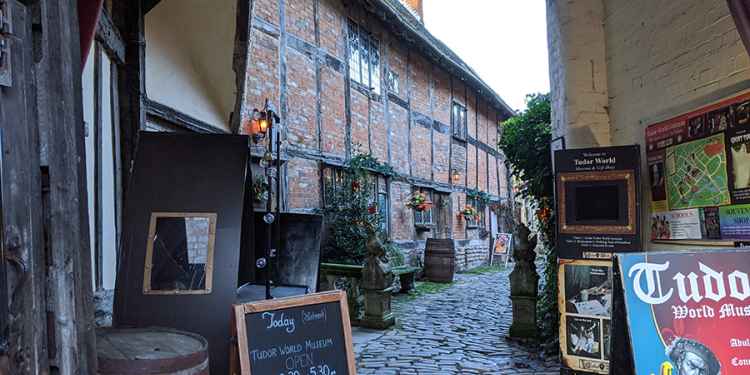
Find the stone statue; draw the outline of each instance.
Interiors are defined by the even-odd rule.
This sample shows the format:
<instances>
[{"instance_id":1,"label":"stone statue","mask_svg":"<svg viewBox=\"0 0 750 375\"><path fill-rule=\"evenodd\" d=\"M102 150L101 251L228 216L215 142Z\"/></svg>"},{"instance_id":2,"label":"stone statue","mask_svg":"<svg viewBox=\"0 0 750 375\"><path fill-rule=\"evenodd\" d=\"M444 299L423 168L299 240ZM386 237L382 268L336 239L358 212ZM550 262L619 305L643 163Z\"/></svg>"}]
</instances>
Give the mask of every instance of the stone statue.
<instances>
[{"instance_id":1,"label":"stone statue","mask_svg":"<svg viewBox=\"0 0 750 375\"><path fill-rule=\"evenodd\" d=\"M394 277L387 259L385 249L380 239L375 234L367 243L368 256L364 264L361 286L364 293L365 303L365 312L364 317L360 323L367 328L385 329L395 324L395 319L391 310L391 296L393 289L393 283Z\"/></svg>"},{"instance_id":2,"label":"stone statue","mask_svg":"<svg viewBox=\"0 0 750 375\"><path fill-rule=\"evenodd\" d=\"M510 329L510 336L518 338L537 338L536 311L536 306L539 276L536 271L536 267L534 263L536 256L535 250L537 243L536 235L530 238L530 230L523 224L516 221L513 238L514 242L513 250L514 268L510 275L510 284L513 316L513 320Z\"/></svg>"}]
</instances>

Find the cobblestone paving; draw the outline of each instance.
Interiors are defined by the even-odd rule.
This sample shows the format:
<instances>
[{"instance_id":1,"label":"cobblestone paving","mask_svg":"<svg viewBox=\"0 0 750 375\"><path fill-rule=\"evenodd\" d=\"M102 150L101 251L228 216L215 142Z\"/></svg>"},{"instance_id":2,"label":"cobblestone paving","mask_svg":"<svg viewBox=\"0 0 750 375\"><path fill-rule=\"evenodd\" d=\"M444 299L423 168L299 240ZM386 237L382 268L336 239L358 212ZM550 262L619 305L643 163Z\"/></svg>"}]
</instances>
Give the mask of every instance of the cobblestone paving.
<instances>
[{"instance_id":1,"label":"cobblestone paving","mask_svg":"<svg viewBox=\"0 0 750 375\"><path fill-rule=\"evenodd\" d=\"M393 306L398 321L396 328L386 331L381 335L355 346L359 374L438 374L442 375L459 374L560 374L557 360L543 361L539 356L520 344L506 339L511 321L511 306L509 296L508 269L478 275L458 274L454 285L439 293L424 295L413 299L403 296L396 297Z\"/></svg>"}]
</instances>

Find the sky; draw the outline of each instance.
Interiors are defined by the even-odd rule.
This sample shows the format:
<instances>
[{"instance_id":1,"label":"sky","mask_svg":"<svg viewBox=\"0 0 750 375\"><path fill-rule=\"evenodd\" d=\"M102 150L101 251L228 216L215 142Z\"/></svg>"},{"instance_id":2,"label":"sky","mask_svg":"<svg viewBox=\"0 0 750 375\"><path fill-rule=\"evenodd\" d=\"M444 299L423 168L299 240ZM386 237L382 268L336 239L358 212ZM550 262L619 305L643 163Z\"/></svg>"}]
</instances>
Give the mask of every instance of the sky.
<instances>
[{"instance_id":1,"label":"sky","mask_svg":"<svg viewBox=\"0 0 750 375\"><path fill-rule=\"evenodd\" d=\"M511 108L521 110L525 108L525 94L549 91L549 81L546 26L545 0L423 0L423 7L425 24L429 31L447 45L478 73L480 77L494 89Z\"/></svg>"}]
</instances>

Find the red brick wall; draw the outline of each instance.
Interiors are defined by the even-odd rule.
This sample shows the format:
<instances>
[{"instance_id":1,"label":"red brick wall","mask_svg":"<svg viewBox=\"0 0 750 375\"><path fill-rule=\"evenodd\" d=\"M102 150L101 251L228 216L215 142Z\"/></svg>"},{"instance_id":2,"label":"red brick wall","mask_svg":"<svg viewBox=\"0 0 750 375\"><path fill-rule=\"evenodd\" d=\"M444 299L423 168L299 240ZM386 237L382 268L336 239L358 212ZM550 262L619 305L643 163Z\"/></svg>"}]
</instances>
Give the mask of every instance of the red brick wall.
<instances>
[{"instance_id":1,"label":"red brick wall","mask_svg":"<svg viewBox=\"0 0 750 375\"><path fill-rule=\"evenodd\" d=\"M273 24L278 26L279 15L278 0L255 0L253 4L253 8L254 16L262 19Z\"/></svg>"},{"instance_id":2,"label":"red brick wall","mask_svg":"<svg viewBox=\"0 0 750 375\"><path fill-rule=\"evenodd\" d=\"M453 222L452 231L454 239L462 239L466 238L466 227L464 219L458 217L458 214L463 207L466 203L466 196L464 193L456 192L451 194L452 195L453 219L452 224Z\"/></svg>"},{"instance_id":3,"label":"red brick wall","mask_svg":"<svg viewBox=\"0 0 750 375\"><path fill-rule=\"evenodd\" d=\"M493 155L488 155L489 169L489 193L494 195L498 195L498 173L496 159Z\"/></svg>"},{"instance_id":4,"label":"red brick wall","mask_svg":"<svg viewBox=\"0 0 750 375\"><path fill-rule=\"evenodd\" d=\"M346 135L345 130L346 124L345 101L345 84L344 75L328 67L321 68L321 126L322 152L344 158L346 147Z\"/></svg>"},{"instance_id":5,"label":"red brick wall","mask_svg":"<svg viewBox=\"0 0 750 375\"><path fill-rule=\"evenodd\" d=\"M345 56L346 24L343 15L343 8L339 0L321 0L319 3L319 10L320 46L328 53L338 58L343 60Z\"/></svg>"},{"instance_id":6,"label":"red brick wall","mask_svg":"<svg viewBox=\"0 0 750 375\"><path fill-rule=\"evenodd\" d=\"M474 189L477 187L477 150L475 146L471 144L467 145L468 170L466 174L468 180L467 183L467 187Z\"/></svg>"},{"instance_id":7,"label":"red brick wall","mask_svg":"<svg viewBox=\"0 0 750 375\"><path fill-rule=\"evenodd\" d=\"M487 113L488 111L486 102L480 99L479 109L476 139L480 142L485 143L487 142L487 126L488 120Z\"/></svg>"},{"instance_id":8,"label":"red brick wall","mask_svg":"<svg viewBox=\"0 0 750 375\"><path fill-rule=\"evenodd\" d=\"M286 11L285 16L287 32L300 38L310 43L315 44L314 8L314 1L286 1Z\"/></svg>"},{"instance_id":9,"label":"red brick wall","mask_svg":"<svg viewBox=\"0 0 750 375\"><path fill-rule=\"evenodd\" d=\"M488 183L487 176L487 153L483 150L479 149L478 152L478 189L483 191L487 191L487 181Z\"/></svg>"},{"instance_id":10,"label":"red brick wall","mask_svg":"<svg viewBox=\"0 0 750 375\"><path fill-rule=\"evenodd\" d=\"M413 124L411 131L411 138L413 175L423 179L431 179L431 147L430 130L418 124Z\"/></svg>"},{"instance_id":11,"label":"red brick wall","mask_svg":"<svg viewBox=\"0 0 750 375\"><path fill-rule=\"evenodd\" d=\"M476 101L476 97L474 93L470 90L468 90L466 97L467 118L468 128L468 133L469 137L476 138L476 122L477 116Z\"/></svg>"},{"instance_id":12,"label":"red brick wall","mask_svg":"<svg viewBox=\"0 0 750 375\"><path fill-rule=\"evenodd\" d=\"M321 194L320 181L320 169L317 161L299 158L293 158L288 161L288 196L290 209L311 209L320 207L320 198Z\"/></svg>"},{"instance_id":13,"label":"red brick wall","mask_svg":"<svg viewBox=\"0 0 750 375\"><path fill-rule=\"evenodd\" d=\"M409 135L408 114L407 110L396 104L390 104L389 107L391 126L390 125L391 137L391 163L396 172L401 174L408 175L410 171L409 160Z\"/></svg>"},{"instance_id":14,"label":"red brick wall","mask_svg":"<svg viewBox=\"0 0 750 375\"><path fill-rule=\"evenodd\" d=\"M433 132L434 152L434 180L437 182L448 184L450 183L450 145L451 137L449 134L445 134L435 131Z\"/></svg>"},{"instance_id":15,"label":"red brick wall","mask_svg":"<svg viewBox=\"0 0 750 375\"><path fill-rule=\"evenodd\" d=\"M357 90L351 89L351 132L353 148L356 152L356 146L360 146L359 152L369 153L368 126L368 100L366 96Z\"/></svg>"},{"instance_id":16,"label":"red brick wall","mask_svg":"<svg viewBox=\"0 0 750 375\"><path fill-rule=\"evenodd\" d=\"M384 106L382 102L378 101L371 101L370 108L370 117L371 147L372 155L382 162L388 162L387 152L388 142L388 135L384 115Z\"/></svg>"},{"instance_id":17,"label":"red brick wall","mask_svg":"<svg viewBox=\"0 0 750 375\"><path fill-rule=\"evenodd\" d=\"M429 87L431 66L428 63L424 58L414 53L409 53L409 61L411 65L411 75L410 79L411 93L411 104L413 110L426 115L430 115L430 104Z\"/></svg>"},{"instance_id":18,"label":"red brick wall","mask_svg":"<svg viewBox=\"0 0 750 375\"><path fill-rule=\"evenodd\" d=\"M406 49L399 41L391 39L389 43L387 51L388 57L388 68L394 71L399 77L400 85L399 92L397 96L404 99L407 98L409 88L407 84L407 64L408 58Z\"/></svg>"},{"instance_id":19,"label":"red brick wall","mask_svg":"<svg viewBox=\"0 0 750 375\"><path fill-rule=\"evenodd\" d=\"M396 240L409 240L413 239L414 229L413 215L411 210L405 207L406 202L411 193L411 186L407 183L395 181L391 183L390 197L391 201L391 239Z\"/></svg>"},{"instance_id":20,"label":"red brick wall","mask_svg":"<svg viewBox=\"0 0 750 375\"><path fill-rule=\"evenodd\" d=\"M433 71L433 92L434 96L433 105L433 118L438 121L442 122L444 124L450 124L451 98L451 85L450 76L443 70L436 67Z\"/></svg>"},{"instance_id":21,"label":"red brick wall","mask_svg":"<svg viewBox=\"0 0 750 375\"><path fill-rule=\"evenodd\" d=\"M250 110L261 107L266 98L278 104L279 92L278 65L279 54L278 45L278 40L258 30L253 29L250 36L251 41L249 55L250 61L261 61L264 63L249 64L247 71L246 84L246 96L245 101Z\"/></svg>"},{"instance_id":22,"label":"red brick wall","mask_svg":"<svg viewBox=\"0 0 750 375\"><path fill-rule=\"evenodd\" d=\"M466 186L467 177L466 164L467 151L465 146L460 144L454 143L452 147L452 155L451 168L455 169L459 172L460 178L457 182L452 182L457 186Z\"/></svg>"},{"instance_id":23,"label":"red brick wall","mask_svg":"<svg viewBox=\"0 0 750 375\"><path fill-rule=\"evenodd\" d=\"M310 102L310 98L316 98L315 64L304 55L292 49L287 53L287 84L290 89L287 91L288 109L286 120L288 130L289 142L297 146L310 149L317 149L318 145L317 116L317 106Z\"/></svg>"}]
</instances>

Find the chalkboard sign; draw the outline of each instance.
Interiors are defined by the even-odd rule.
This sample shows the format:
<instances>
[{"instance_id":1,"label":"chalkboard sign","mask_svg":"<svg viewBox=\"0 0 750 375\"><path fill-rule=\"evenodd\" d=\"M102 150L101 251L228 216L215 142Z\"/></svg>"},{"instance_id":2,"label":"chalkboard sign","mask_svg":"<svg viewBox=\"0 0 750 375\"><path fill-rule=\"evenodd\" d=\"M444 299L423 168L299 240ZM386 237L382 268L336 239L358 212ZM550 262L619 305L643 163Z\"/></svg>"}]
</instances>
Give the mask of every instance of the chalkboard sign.
<instances>
[{"instance_id":1,"label":"chalkboard sign","mask_svg":"<svg viewBox=\"0 0 750 375\"><path fill-rule=\"evenodd\" d=\"M344 291L332 291L297 297L284 298L244 304L234 305L234 314L241 373L243 375L356 375L351 331L346 296Z\"/></svg>"}]
</instances>

